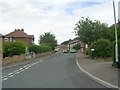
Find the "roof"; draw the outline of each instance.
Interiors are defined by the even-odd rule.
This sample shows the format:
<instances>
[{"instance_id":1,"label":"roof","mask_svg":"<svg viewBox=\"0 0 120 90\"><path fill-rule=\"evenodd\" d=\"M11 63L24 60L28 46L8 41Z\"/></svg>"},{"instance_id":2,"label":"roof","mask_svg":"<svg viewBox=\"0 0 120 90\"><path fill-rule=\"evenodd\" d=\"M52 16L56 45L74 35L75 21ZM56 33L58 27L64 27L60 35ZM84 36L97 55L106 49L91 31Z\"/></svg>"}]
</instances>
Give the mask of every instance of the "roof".
<instances>
[{"instance_id":1,"label":"roof","mask_svg":"<svg viewBox=\"0 0 120 90\"><path fill-rule=\"evenodd\" d=\"M76 39L71 41L70 40L69 44L72 44L80 42L81 41Z\"/></svg>"},{"instance_id":2,"label":"roof","mask_svg":"<svg viewBox=\"0 0 120 90\"><path fill-rule=\"evenodd\" d=\"M21 30L19 29L14 29L16 30L4 36L7 37L29 37L34 38L34 35L27 35L22 28Z\"/></svg>"},{"instance_id":3,"label":"roof","mask_svg":"<svg viewBox=\"0 0 120 90\"><path fill-rule=\"evenodd\" d=\"M67 48L69 46L62 44L56 47L57 48L62 48L60 47L64 48Z\"/></svg>"}]
</instances>

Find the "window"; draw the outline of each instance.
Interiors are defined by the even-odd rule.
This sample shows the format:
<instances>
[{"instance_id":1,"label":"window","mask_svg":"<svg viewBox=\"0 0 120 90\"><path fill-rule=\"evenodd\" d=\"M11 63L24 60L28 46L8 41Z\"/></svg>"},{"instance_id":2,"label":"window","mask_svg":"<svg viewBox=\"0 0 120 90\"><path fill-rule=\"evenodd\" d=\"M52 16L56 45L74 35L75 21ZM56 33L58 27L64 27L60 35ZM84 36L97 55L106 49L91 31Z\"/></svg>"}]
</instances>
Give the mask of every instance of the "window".
<instances>
[{"instance_id":1,"label":"window","mask_svg":"<svg viewBox=\"0 0 120 90\"><path fill-rule=\"evenodd\" d=\"M5 43L6 42L9 42L9 38L4 38Z\"/></svg>"}]
</instances>

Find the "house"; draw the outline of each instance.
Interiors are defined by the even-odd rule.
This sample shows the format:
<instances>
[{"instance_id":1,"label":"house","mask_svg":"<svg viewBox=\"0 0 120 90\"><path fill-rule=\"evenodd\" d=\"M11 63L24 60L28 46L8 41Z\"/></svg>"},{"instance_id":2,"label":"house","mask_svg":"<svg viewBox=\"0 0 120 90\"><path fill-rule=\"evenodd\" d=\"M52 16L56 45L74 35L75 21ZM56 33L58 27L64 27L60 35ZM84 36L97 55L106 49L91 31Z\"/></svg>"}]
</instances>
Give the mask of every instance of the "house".
<instances>
[{"instance_id":1,"label":"house","mask_svg":"<svg viewBox=\"0 0 120 90\"><path fill-rule=\"evenodd\" d=\"M66 45L62 44L58 46L54 49L61 52L63 52L64 50L68 50L70 48Z\"/></svg>"},{"instance_id":2,"label":"house","mask_svg":"<svg viewBox=\"0 0 120 90\"><path fill-rule=\"evenodd\" d=\"M24 43L26 47L27 46L28 46L34 43L34 35L29 35L23 31L25 30L23 29L19 30L21 29L15 29L14 31L3 36L3 41L5 42L9 42L20 41Z\"/></svg>"},{"instance_id":3,"label":"house","mask_svg":"<svg viewBox=\"0 0 120 90\"><path fill-rule=\"evenodd\" d=\"M83 43L78 39L80 38L76 38L72 40L66 45L70 48L69 49L70 51L73 47L74 46L78 44L80 44L81 49L80 50L82 53L86 51L83 50L88 48L88 45Z\"/></svg>"}]
</instances>

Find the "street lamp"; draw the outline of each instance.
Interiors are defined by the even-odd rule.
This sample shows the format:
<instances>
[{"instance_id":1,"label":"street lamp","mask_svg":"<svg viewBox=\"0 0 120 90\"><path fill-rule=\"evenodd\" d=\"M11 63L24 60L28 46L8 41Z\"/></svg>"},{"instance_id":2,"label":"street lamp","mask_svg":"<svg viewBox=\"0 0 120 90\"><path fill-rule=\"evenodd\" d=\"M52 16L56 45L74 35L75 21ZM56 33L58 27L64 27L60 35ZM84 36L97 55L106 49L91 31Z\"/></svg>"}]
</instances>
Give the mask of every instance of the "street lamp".
<instances>
[{"instance_id":1,"label":"street lamp","mask_svg":"<svg viewBox=\"0 0 120 90\"><path fill-rule=\"evenodd\" d=\"M115 28L115 38L116 42L115 47L115 54L117 67L119 68L118 53L118 41L117 28L116 21L116 17L115 4L114 0L113 1L113 8L114 16Z\"/></svg>"}]
</instances>

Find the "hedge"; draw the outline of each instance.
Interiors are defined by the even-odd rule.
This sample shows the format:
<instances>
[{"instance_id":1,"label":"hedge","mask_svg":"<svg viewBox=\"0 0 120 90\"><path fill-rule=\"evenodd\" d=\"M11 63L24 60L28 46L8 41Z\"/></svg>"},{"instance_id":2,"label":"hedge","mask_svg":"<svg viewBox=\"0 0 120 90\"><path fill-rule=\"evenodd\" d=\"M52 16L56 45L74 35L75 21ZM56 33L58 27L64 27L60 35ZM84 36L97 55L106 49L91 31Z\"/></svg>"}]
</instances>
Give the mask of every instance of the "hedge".
<instances>
[{"instance_id":1,"label":"hedge","mask_svg":"<svg viewBox=\"0 0 120 90\"><path fill-rule=\"evenodd\" d=\"M112 53L112 46L110 41L105 39L98 39L97 41L93 42L90 46L88 50L88 53L91 57L96 58L100 58L111 57L112 56L111 51ZM94 49L94 51L91 51L91 49Z\"/></svg>"},{"instance_id":2,"label":"hedge","mask_svg":"<svg viewBox=\"0 0 120 90\"><path fill-rule=\"evenodd\" d=\"M25 47L24 43L20 42L5 42L3 45L3 56L6 57L15 55L19 55L23 53L25 53Z\"/></svg>"},{"instance_id":3,"label":"hedge","mask_svg":"<svg viewBox=\"0 0 120 90\"><path fill-rule=\"evenodd\" d=\"M33 45L29 46L29 50L30 52L41 53L48 52L52 50L51 46L45 45L46 44L42 45L43 44L39 45Z\"/></svg>"}]
</instances>

